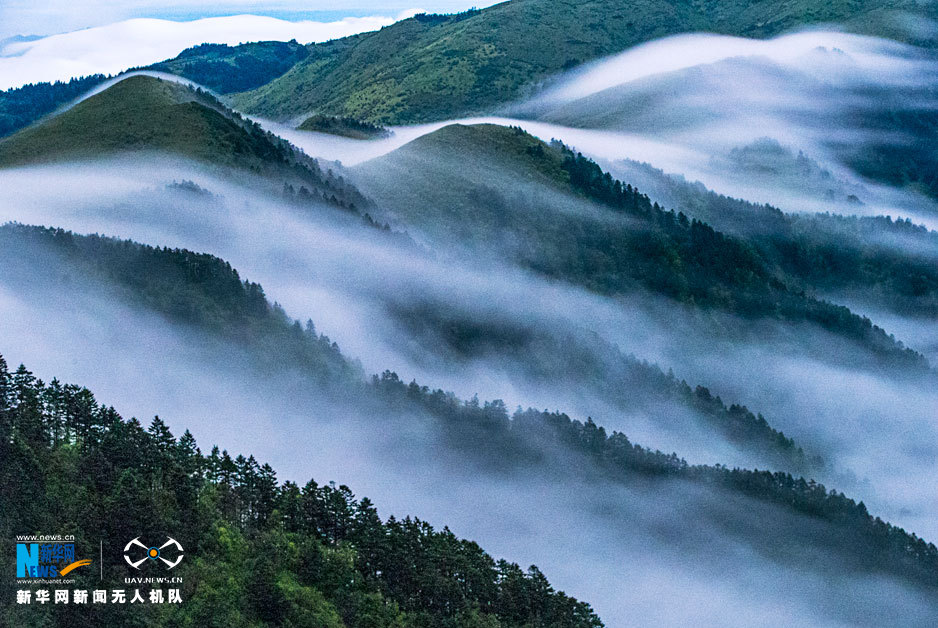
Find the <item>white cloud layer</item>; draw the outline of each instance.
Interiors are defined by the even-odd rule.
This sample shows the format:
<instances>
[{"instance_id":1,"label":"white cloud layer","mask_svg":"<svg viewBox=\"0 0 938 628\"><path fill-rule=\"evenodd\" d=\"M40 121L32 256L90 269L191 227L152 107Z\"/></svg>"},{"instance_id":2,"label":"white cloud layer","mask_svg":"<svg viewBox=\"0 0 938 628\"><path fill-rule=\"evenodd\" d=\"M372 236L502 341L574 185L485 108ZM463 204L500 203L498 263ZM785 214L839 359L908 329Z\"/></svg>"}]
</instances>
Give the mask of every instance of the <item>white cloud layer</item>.
<instances>
[{"instance_id":1,"label":"white cloud layer","mask_svg":"<svg viewBox=\"0 0 938 628\"><path fill-rule=\"evenodd\" d=\"M65 80L74 77L98 73L113 74L131 67L150 64L173 57L186 48L203 43L225 43L231 45L252 41L274 40L287 41L294 39L303 43L324 41L366 31L376 30L412 13L394 16L347 17L333 22L305 21L290 21L254 15L206 18L184 22L147 18L132 19L92 28L25 41L13 41L0 48L0 90L35 82Z\"/></svg>"},{"instance_id":2,"label":"white cloud layer","mask_svg":"<svg viewBox=\"0 0 938 628\"><path fill-rule=\"evenodd\" d=\"M597 61L569 74L569 78L541 97L549 101L564 102L586 97L601 91L646 78L737 58L761 58L780 64L796 65L805 71L813 66L828 80L832 69L873 74L881 80L903 83L911 76L916 77L926 68L921 60L913 58L907 46L888 40L832 31L810 30L765 40L701 33L689 33L663 38L633 47L622 53ZM841 53L837 69L828 57L825 67L819 67L818 52L829 50Z\"/></svg>"},{"instance_id":3,"label":"white cloud layer","mask_svg":"<svg viewBox=\"0 0 938 628\"><path fill-rule=\"evenodd\" d=\"M270 16L294 21L303 20L329 21L348 16L393 15L412 8L411 0L79 0L0 0L0 40L17 35L37 35L42 36L94 27L134 18L160 18L181 21L202 18L249 14ZM494 4L493 0L482 2L470 0L433 0L421 4L429 12L453 12L465 10L473 6L482 7Z\"/></svg>"}]
</instances>

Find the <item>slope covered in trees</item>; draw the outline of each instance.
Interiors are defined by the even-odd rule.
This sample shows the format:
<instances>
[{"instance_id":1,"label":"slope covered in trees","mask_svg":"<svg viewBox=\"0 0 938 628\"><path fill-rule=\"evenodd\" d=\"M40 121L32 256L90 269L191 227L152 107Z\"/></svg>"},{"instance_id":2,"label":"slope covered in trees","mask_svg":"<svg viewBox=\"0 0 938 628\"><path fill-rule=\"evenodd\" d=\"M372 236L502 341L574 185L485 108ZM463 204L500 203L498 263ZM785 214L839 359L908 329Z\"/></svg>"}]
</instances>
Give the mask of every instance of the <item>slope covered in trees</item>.
<instances>
[{"instance_id":1,"label":"slope covered in trees","mask_svg":"<svg viewBox=\"0 0 938 628\"><path fill-rule=\"evenodd\" d=\"M147 67L146 69L179 75L220 94L246 91L263 85L278 77L309 55L308 49L294 40L289 42L268 41L247 43L236 46L206 43L187 49L174 58Z\"/></svg>"},{"instance_id":2,"label":"slope covered in trees","mask_svg":"<svg viewBox=\"0 0 938 628\"><path fill-rule=\"evenodd\" d=\"M76 535L79 545L92 546L97 538L107 538L106 572L124 573L119 544L110 540L171 534L187 548L189 558L181 568L185 606L149 606L147 625L181 625L252 620L263 625L287 625L316 616L320 625L435 626L469 626L488 615L494 625L601 626L587 606L553 590L540 572L490 558L476 545L412 519L381 521L369 499L357 500L347 486L278 483L273 469L249 456L233 456L216 448L204 456L189 432L177 441L158 417L145 430L136 419L124 420L111 408L100 405L89 390L54 380L46 385L22 366L11 373L0 357L0 452L8 462L0 471L0 530L10 535L52 527ZM609 435L592 421L577 422L562 414L519 409L510 420L502 405L460 401L384 374L374 383L389 404L416 403L433 408L462 450L475 450L481 442L489 462L519 473L521 465L544 472L555 463L558 445L570 453L564 462L599 466L606 482L682 481L719 494L743 496L799 514L822 524L803 544L824 549L848 570L860 574L889 574L936 594L938 551L934 545L870 515L864 505L812 481L787 474L689 465L676 456L646 450L619 433ZM18 625L70 625L105 616L118 606L52 605L36 614L5 603L7 618ZM765 551L780 551L759 530L736 531ZM801 551L789 546L776 558L783 561L801 559Z\"/></svg>"},{"instance_id":3,"label":"slope covered in trees","mask_svg":"<svg viewBox=\"0 0 938 628\"><path fill-rule=\"evenodd\" d=\"M543 0L516 0L455 15L418 15L378 31L309 46L310 55L279 78L233 99L239 109L262 116L286 119L314 112L347 116L384 124L412 123L486 112L519 98L524 90L556 73L595 58L618 52L640 43L673 34L698 31L762 38L812 24L841 23L851 30L867 34L903 36L889 16L895 11L933 15L935 7L908 1L886 3L879 0L822 3L795 1L782 5L772 0L632 3L621 0L593 0L586 2Z\"/></svg>"},{"instance_id":4,"label":"slope covered in trees","mask_svg":"<svg viewBox=\"0 0 938 628\"><path fill-rule=\"evenodd\" d=\"M79 78L74 78L67 82L57 81L53 83L46 82L31 84L18 88L10 88L0 93L0 137L6 136L30 124L44 115L51 113L61 106L81 96L108 79L105 75L98 74Z\"/></svg>"},{"instance_id":5,"label":"slope covered in trees","mask_svg":"<svg viewBox=\"0 0 938 628\"><path fill-rule=\"evenodd\" d=\"M925 367L924 358L900 344L867 319L805 292L806 283L784 272L774 258L764 256L753 241L718 231L708 224L674 209L667 211L629 184L614 179L595 163L559 143L547 145L522 130L492 125L450 125L380 158L356 167L360 183L410 229L421 229L440 243L473 247L501 254L536 272L580 285L604 294L624 294L640 288L691 306L725 310L749 319L766 318L789 321L807 321L859 343L889 361ZM772 255L789 256L791 266L812 266L812 252L773 244ZM838 271L848 273L853 282L864 280L845 263ZM888 265L877 272L865 273L870 282L888 271Z\"/></svg>"},{"instance_id":6,"label":"slope covered in trees","mask_svg":"<svg viewBox=\"0 0 938 628\"><path fill-rule=\"evenodd\" d=\"M886 574L927 590L934 588L938 571L938 550L921 539L869 515L864 505L808 480L787 474L689 465L677 456L639 447L621 433L610 434L591 420L577 422L563 413L520 409L510 415L503 402L462 401L451 393L401 381L394 373L386 372L366 383L357 373L341 374L332 382L345 388L344 400L355 400L386 430L404 429L414 416L432 419L432 450L448 452L447 461L468 460L474 469L491 473L546 478L559 482L581 477L593 484L670 487L675 483L713 495L707 506L693 514L697 526L716 526L781 563L797 563L810 557L811 569L844 569L860 574ZM265 550L284 541L263 537L263 521L289 533L302 525L329 541L330 530L288 521L298 502L270 508L271 495L278 495L271 471L252 471L250 459L232 465L223 455L190 459L191 468L203 470L182 475L157 465L146 466L157 476L136 477L132 467L88 473L89 464L116 465L135 458L125 448L145 446L146 439L137 423L119 421L112 410L98 408L89 394L71 387L69 397L58 383L44 389L23 369L12 375L12 383L23 390L2 414L8 433L28 435L30 449L38 442L60 447L62 464L36 465L31 451L9 453L19 474L30 473L31 483L3 482L2 499L19 499L17 491L54 492L45 482L71 490L73 478L42 475L63 472L65 463L80 463L84 454L94 456L78 468L87 482L102 480L115 494L105 503L132 506L138 498L170 523L186 525L210 536L190 544L211 551L231 540L232 520L240 522L242 534L260 533ZM343 359L328 339L315 339L267 308L259 308L258 289L242 282L226 264L206 256L92 238L73 247L76 237L60 231L34 229L36 238L52 238L73 252L72 267L81 269L80 252L111 247L102 257L110 264L125 264L130 270L116 270L111 278L149 306L182 322L221 321L228 338L250 335L247 346L275 342L264 327L280 327L291 344ZM771 532L734 524L743 509L757 505L779 510L794 527L805 521L817 526L807 537L788 529ZM302 605L318 596L310 592L291 598L297 584L314 588L321 580L286 576L295 563L285 559L266 570L264 583L277 594ZM100 529L127 532L119 525L132 525L157 534L167 532L139 520L121 518ZM273 362L259 362L270 377L293 366L287 353ZM251 480L237 491L234 481L219 490L217 478L236 476L240 468ZM173 519L175 513L188 513L182 497L201 504L198 517L184 521ZM158 421L152 430L168 452L177 448ZM205 609L246 602L223 598L206 603ZM324 380L320 370L306 366L310 384ZM28 508L2 509L27 519L37 514ZM397 601L401 611L414 610L413 589L408 602ZM45 273L56 273L48 258L39 258ZM235 612L260 613L259 608L238 606ZM245 576L234 576L238 587L251 585ZM341 600L333 602L340 614L350 612ZM466 606L448 604L445 612L457 613ZM22 258L7 241L1 250ZM167 279L154 279L147 271L151 266ZM137 440L118 448L122 434ZM329 491L319 498L314 486L312 500L334 498ZM397 571L390 565L380 571L385 578ZM96 443L105 443L116 449L96 451ZM212 515L216 498L224 516ZM778 544L776 534L797 539ZM259 319L251 329L238 321ZM166 490L178 483L181 497ZM30 228L6 227L12 235ZM297 499L297 488L286 484L286 488ZM101 498L96 489L88 491L93 500ZM256 491L267 485L266 498ZM347 602L360 610L365 604Z\"/></svg>"},{"instance_id":7,"label":"slope covered in trees","mask_svg":"<svg viewBox=\"0 0 938 628\"><path fill-rule=\"evenodd\" d=\"M713 225L716 229L741 237L752 243L768 262L780 268L794 281L810 290L855 295L858 299L903 315L921 317L938 316L938 270L933 262L938 252L938 233L907 219L894 219L888 216L849 216L826 213L786 213L768 204L756 204L715 193L698 182L691 183L678 176L669 175L647 164L625 161L612 164L612 168L664 206L679 208L688 215Z\"/></svg>"},{"instance_id":8,"label":"slope covered in trees","mask_svg":"<svg viewBox=\"0 0 938 628\"><path fill-rule=\"evenodd\" d=\"M590 473L592 464L604 472L603 480L631 484L649 480L683 481L715 492L716 500L732 502L733 495L742 495L828 524L814 539L798 538L805 546L796 550L777 539L768 538L755 530L735 530L736 535L781 561L799 560L806 547L831 549L849 570L864 573L889 573L938 593L938 547L918 537L869 514L865 505L812 480L786 473L688 464L676 455L653 451L631 442L627 436L619 432L609 433L590 419L584 422L570 419L565 413L519 409L510 416L500 402L480 404L477 399L466 402L413 383L406 385L394 373L386 372L373 381L386 398L415 401L431 408L446 421L445 426L462 449L482 441L492 465L516 470L538 468L545 473L559 462ZM723 511L710 520L714 513L699 511L695 515L717 526L721 517L739 517Z\"/></svg>"},{"instance_id":9,"label":"slope covered in trees","mask_svg":"<svg viewBox=\"0 0 938 628\"><path fill-rule=\"evenodd\" d=\"M11 373L0 355L0 491L0 532L6 536L51 530L75 535L78 555L89 555L102 540L104 583L84 570L75 571L76 589L128 589L123 577L129 573L120 553L127 538L173 536L185 549L185 558L172 575L180 577L183 604L145 604L133 610L134 626L355 626L390 627L505 626L602 627L589 606L554 590L540 570L494 559L476 544L414 518L382 520L369 498L357 499L346 485L279 482L271 466L215 448L203 455L189 431L177 439L157 416L146 429L135 419L125 420L112 409L99 404L89 390L54 380L45 385L22 366ZM0 592L0 623L19 626L129 625L125 606L116 604L16 605L12 586ZM0 549L4 565L15 563L12 542Z\"/></svg>"},{"instance_id":10,"label":"slope covered in trees","mask_svg":"<svg viewBox=\"0 0 938 628\"><path fill-rule=\"evenodd\" d=\"M583 406L595 408L598 398L615 410L606 410L606 414L637 413L651 416L656 427L663 432L677 433L686 445L714 437L737 448L748 459L773 468L808 474L823 469L825 464L818 451L805 452L795 441L776 429L761 415L739 404L724 401L704 386L693 386L656 366L625 353L593 332L570 327L560 331L539 321L512 321L465 311L427 298L418 303L396 303L389 307L389 315L401 324L421 346L432 347L447 365L494 359L509 380L549 387L563 381L565 388L578 391L585 399ZM704 436L694 436L699 428Z\"/></svg>"},{"instance_id":11,"label":"slope covered in trees","mask_svg":"<svg viewBox=\"0 0 938 628\"><path fill-rule=\"evenodd\" d=\"M938 162L932 149L938 138L938 122L933 112L933 105L938 99L938 91L932 85L918 93L904 94L899 98L885 90L872 88L861 91L861 96L881 104L872 116L865 116L863 111L853 111L852 115L866 123L873 132L885 132L878 141L865 143L861 146L843 139L833 147L845 155L845 161L862 176L888 185L910 188L938 199Z\"/></svg>"},{"instance_id":12,"label":"slope covered in trees","mask_svg":"<svg viewBox=\"0 0 938 628\"><path fill-rule=\"evenodd\" d=\"M352 186L330 172L323 172L318 163L288 143L226 108L209 94L184 85L147 76L136 75L123 79L102 92L86 99L70 109L0 141L0 167L17 166L106 157L124 153L162 153L194 159L211 166L244 171L279 182L306 188L310 197L352 209L362 208L367 200Z\"/></svg>"},{"instance_id":13,"label":"slope covered in trees","mask_svg":"<svg viewBox=\"0 0 938 628\"><path fill-rule=\"evenodd\" d=\"M824 200L847 200L854 192L838 190L842 186L827 173L805 171L806 162L787 172L765 161L767 145L762 144L760 163L775 172L753 171L747 157L754 157L758 143L727 153L713 138L734 138L750 143L753 136L738 136L733 126L743 116L753 119L745 126L810 147L815 155L824 154L827 164L837 164L855 173L855 179L903 189L913 197L925 194L938 199L938 162L931 147L938 141L938 123L933 113L938 102L938 91L930 79L934 43L922 43L922 47L901 47L892 42L856 39L841 51L834 35L830 42L798 60L778 60L744 52L713 63L693 64L693 56L686 57L691 67L655 73L590 92L589 87L573 96L537 97L511 104L512 115L565 126L640 135L647 139L668 138L679 145L708 153L716 163L716 171L740 184L761 186L772 196L758 200L776 201L779 187L796 192L799 196L817 194L817 186L830 195ZM909 71L901 83L893 82L902 70L884 74L864 66L864 46L873 46L881 54L892 46L896 63L916 59L922 69ZM689 55L678 44L660 43L659 55ZM575 74L561 77L560 85L587 87ZM607 65L607 76L615 76L615 64L625 62L624 57ZM771 117L772 124L754 122L762 116ZM751 82L760 82L761 90L750 89ZM774 95L769 99L760 98L762 92ZM601 67L589 75L602 76ZM640 53L635 54L634 63L640 63Z\"/></svg>"},{"instance_id":14,"label":"slope covered in trees","mask_svg":"<svg viewBox=\"0 0 938 628\"><path fill-rule=\"evenodd\" d=\"M304 326L289 318L279 306L270 304L259 284L242 280L234 268L216 257L180 249L158 248L93 235L79 236L66 231L9 224L0 228L4 276L15 281L17 276L29 277L36 268L45 267L48 276L65 281L74 273L101 280L118 297L156 312L174 323L189 325L250 348L259 370L273 368L277 363L295 365L319 382L345 384L361 377L357 367L344 359L336 345L324 336L317 336L311 324Z\"/></svg>"},{"instance_id":15,"label":"slope covered in trees","mask_svg":"<svg viewBox=\"0 0 938 628\"><path fill-rule=\"evenodd\" d=\"M119 299L155 312L174 323L190 326L250 350L252 363L259 372L274 373L296 368L307 378L338 393L360 392L365 383L362 368L342 355L337 345L321 334L317 335L312 320L303 325L289 318L278 305L268 303L261 285L242 280L236 270L218 257L179 249L157 248L95 235L81 236L62 230L11 224L0 227L0 278L15 282L18 277L29 277L41 267L46 279L67 284L75 274L101 281ZM396 314L438 335L425 340L452 348L451 360L472 357L497 341L502 354L522 356L529 375L545 382L560 381L604 388L629 408L674 401L703 419L705 429L776 467L806 472L818 467L820 462L807 456L795 442L770 426L764 418L737 404L727 405L703 386L693 387L596 339L559 338L534 328L515 328L460 319L444 309L436 310L427 303L420 312L417 307ZM660 421L672 420L671 429L689 429L678 420L663 416Z\"/></svg>"}]
</instances>

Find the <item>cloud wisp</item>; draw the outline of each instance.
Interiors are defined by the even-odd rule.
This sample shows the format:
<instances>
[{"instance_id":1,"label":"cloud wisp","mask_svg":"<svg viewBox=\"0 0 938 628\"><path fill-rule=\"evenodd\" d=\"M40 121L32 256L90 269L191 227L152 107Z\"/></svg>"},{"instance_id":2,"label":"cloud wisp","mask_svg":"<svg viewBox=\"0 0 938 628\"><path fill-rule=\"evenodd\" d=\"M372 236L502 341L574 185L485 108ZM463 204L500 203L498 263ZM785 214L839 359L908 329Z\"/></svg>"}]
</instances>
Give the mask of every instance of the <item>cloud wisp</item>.
<instances>
[{"instance_id":1,"label":"cloud wisp","mask_svg":"<svg viewBox=\"0 0 938 628\"><path fill-rule=\"evenodd\" d=\"M930 213L934 227L934 203L907 189L898 194L879 179L867 180L881 173L868 156L884 149L927 151L916 116L927 119L938 105L931 87L938 73L938 62L925 50L888 40L829 31L807 31L763 41L706 34L687 34L655 41L558 76L539 95L509 108L512 114L590 131L601 144L602 132L614 134L619 150L609 135L602 155L586 142L576 147L610 161L625 158L645 162L700 182L719 192L758 203L771 203L787 211L831 211L837 213L892 213L920 220ZM752 146L768 138L797 155L800 150L835 179L866 188L860 202L848 206L805 191L798 181L770 181L755 179L728 158L733 151Z\"/></svg>"}]
</instances>

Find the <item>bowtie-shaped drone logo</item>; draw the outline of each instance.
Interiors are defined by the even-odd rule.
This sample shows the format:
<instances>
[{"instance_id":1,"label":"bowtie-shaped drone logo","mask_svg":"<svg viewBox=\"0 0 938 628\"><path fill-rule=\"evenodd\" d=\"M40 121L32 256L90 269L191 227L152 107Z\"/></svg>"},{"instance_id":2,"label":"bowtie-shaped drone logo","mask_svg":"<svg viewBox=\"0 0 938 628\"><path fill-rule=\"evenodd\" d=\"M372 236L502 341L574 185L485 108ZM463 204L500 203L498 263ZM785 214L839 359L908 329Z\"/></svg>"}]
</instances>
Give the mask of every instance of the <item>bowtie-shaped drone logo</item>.
<instances>
[{"instance_id":1,"label":"bowtie-shaped drone logo","mask_svg":"<svg viewBox=\"0 0 938 628\"><path fill-rule=\"evenodd\" d=\"M144 545L137 537L129 542L124 549L124 557L126 562L135 569L139 569L141 564L149 559L154 561L158 559L165 563L168 569L171 569L178 565L183 559L183 548L179 542L172 538L168 538L164 544L158 547ZM147 552L143 557L136 561L132 560L128 554L133 546L138 546ZM173 562L163 556L163 550L168 547L174 545L177 549L178 554Z\"/></svg>"}]
</instances>

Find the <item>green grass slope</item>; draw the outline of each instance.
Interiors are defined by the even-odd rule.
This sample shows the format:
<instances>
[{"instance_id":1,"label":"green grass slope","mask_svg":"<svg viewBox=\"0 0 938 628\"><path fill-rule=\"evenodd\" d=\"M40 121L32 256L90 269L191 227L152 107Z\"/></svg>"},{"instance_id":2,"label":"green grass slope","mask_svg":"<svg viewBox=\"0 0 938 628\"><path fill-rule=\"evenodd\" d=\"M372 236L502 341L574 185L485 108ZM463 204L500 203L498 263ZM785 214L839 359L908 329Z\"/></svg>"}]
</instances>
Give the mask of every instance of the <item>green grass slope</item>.
<instances>
[{"instance_id":1,"label":"green grass slope","mask_svg":"<svg viewBox=\"0 0 938 628\"><path fill-rule=\"evenodd\" d=\"M250 164L258 167L274 150L264 138L246 133L242 126L211 105L208 99L183 85L144 76L133 76L80 103L68 111L21 132L0 143L0 165L11 165L96 156L115 152L146 150L163 150L211 162L220 162L230 165Z\"/></svg>"},{"instance_id":2,"label":"green grass slope","mask_svg":"<svg viewBox=\"0 0 938 628\"><path fill-rule=\"evenodd\" d=\"M202 44L186 50L174 58L149 66L145 69L179 75L222 95L256 88L280 76L309 54L306 46L292 42L257 42L231 46L223 44ZM84 94L110 78L101 73L68 81L42 82L0 91L0 137L9 135Z\"/></svg>"},{"instance_id":3,"label":"green grass slope","mask_svg":"<svg viewBox=\"0 0 938 628\"><path fill-rule=\"evenodd\" d=\"M887 3L882 0L840 0L824 3L797 0L781 3L776 0L680 0L627 2L623 0L516 0L455 15L419 15L374 32L309 46L309 55L280 77L259 88L233 97L238 109L262 116L286 119L314 112L346 116L384 124L412 123L487 112L522 95L526 89L560 71L656 38L694 30L758 38L768 37L805 25L837 23L859 33L903 38L889 17L899 11L935 16L937 8L907 0Z\"/></svg>"},{"instance_id":4,"label":"green grass slope","mask_svg":"<svg viewBox=\"0 0 938 628\"><path fill-rule=\"evenodd\" d=\"M99 158L120 154L163 153L195 160L211 166L250 172L277 182L307 189L310 195L354 210L368 203L356 189L329 173L323 173L317 162L296 149L292 145L227 109L207 93L179 84L136 74L79 103L69 110L40 122L0 141L0 167L6 167Z\"/></svg>"}]
</instances>

